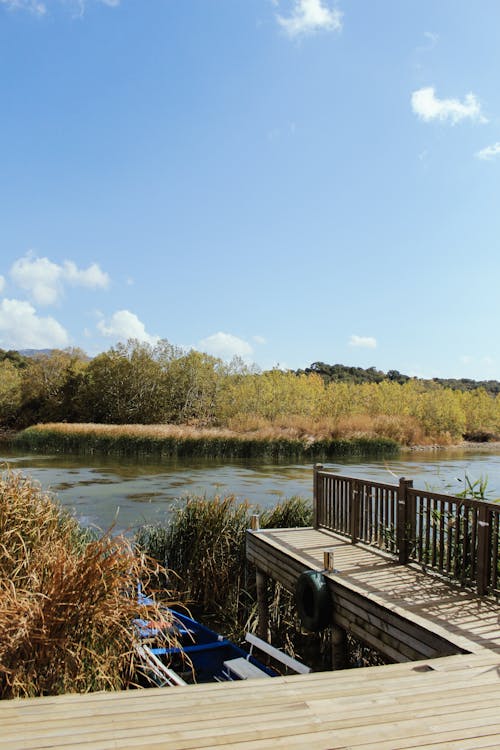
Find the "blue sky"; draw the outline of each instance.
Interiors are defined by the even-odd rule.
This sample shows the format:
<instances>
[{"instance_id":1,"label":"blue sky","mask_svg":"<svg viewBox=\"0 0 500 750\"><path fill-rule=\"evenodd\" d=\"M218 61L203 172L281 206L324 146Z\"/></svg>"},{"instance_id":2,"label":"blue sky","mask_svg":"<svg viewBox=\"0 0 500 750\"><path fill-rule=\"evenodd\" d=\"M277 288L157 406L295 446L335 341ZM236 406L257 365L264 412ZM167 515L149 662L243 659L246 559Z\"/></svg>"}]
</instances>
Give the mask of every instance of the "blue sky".
<instances>
[{"instance_id":1,"label":"blue sky","mask_svg":"<svg viewBox=\"0 0 500 750\"><path fill-rule=\"evenodd\" d=\"M370 366L424 376L500 378L499 299L500 177L500 4L495 0L379 0L69 0L0 0L0 348L81 347L92 355L132 336L152 343L159 338L228 358L236 354L263 367L304 368L314 361Z\"/></svg>"}]
</instances>

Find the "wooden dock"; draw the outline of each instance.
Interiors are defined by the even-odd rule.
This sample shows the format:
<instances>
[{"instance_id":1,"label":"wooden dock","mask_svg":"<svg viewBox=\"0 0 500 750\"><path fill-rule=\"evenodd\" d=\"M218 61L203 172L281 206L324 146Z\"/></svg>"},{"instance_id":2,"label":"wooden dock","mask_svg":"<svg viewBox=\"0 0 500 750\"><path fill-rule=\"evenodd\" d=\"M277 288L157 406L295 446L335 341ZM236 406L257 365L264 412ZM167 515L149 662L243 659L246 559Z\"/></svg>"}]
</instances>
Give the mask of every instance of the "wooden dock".
<instances>
[{"instance_id":1,"label":"wooden dock","mask_svg":"<svg viewBox=\"0 0 500 750\"><path fill-rule=\"evenodd\" d=\"M315 748L327 750L403 750L411 747L432 750L500 749L500 606L498 602L499 506L415 491L407 481L393 487L342 477L315 470L314 528L251 530L247 536L247 557L257 568L260 582L269 575L293 592L303 571L321 571L332 603L331 626L351 633L395 662L384 666L256 680L124 692L51 697L0 702L0 750L38 750L42 748L112 750L214 748L224 747L257 750L280 748Z\"/></svg>"},{"instance_id":2,"label":"wooden dock","mask_svg":"<svg viewBox=\"0 0 500 750\"><path fill-rule=\"evenodd\" d=\"M326 750L402 750L408 748L425 748L429 750L467 750L500 747L500 657L491 651L477 655L452 656L420 663L407 663L330 673L325 672L262 680L146 690L5 701L0 703L0 749L5 750L38 750L42 748L112 750L184 750L195 748L240 748L244 750L295 748Z\"/></svg>"},{"instance_id":3,"label":"wooden dock","mask_svg":"<svg viewBox=\"0 0 500 750\"><path fill-rule=\"evenodd\" d=\"M478 595L453 583L426 573L414 566L400 565L393 557L363 545L354 545L344 538L323 529L302 528L249 531L247 541L247 558L264 573L293 591L298 578L304 570L321 570L329 585L333 604L333 621L395 662L410 661L460 653L478 653L485 649L500 650L500 608L496 600ZM335 572L323 571L323 550L333 550Z\"/></svg>"}]
</instances>

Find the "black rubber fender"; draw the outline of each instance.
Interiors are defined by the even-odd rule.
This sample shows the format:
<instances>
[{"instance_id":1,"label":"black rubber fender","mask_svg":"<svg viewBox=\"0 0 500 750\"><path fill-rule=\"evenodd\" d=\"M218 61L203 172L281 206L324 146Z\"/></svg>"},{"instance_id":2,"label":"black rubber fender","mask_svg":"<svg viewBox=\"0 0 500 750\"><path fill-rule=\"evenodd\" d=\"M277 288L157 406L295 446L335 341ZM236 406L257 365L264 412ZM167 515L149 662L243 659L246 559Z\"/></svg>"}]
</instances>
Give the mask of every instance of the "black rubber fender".
<instances>
[{"instance_id":1,"label":"black rubber fender","mask_svg":"<svg viewBox=\"0 0 500 750\"><path fill-rule=\"evenodd\" d=\"M301 622L304 628L313 632L317 632L332 624L333 607L327 581L321 572L310 570L302 573L297 580L295 590L295 598L297 611Z\"/></svg>"}]
</instances>

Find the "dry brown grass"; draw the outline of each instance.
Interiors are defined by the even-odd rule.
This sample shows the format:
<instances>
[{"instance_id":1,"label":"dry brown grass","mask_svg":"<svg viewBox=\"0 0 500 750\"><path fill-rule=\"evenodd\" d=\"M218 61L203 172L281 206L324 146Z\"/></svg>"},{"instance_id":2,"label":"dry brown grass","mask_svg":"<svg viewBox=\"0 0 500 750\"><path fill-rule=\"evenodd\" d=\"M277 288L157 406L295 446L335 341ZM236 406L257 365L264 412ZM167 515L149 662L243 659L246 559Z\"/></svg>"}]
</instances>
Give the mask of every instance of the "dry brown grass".
<instances>
[{"instance_id":1,"label":"dry brown grass","mask_svg":"<svg viewBox=\"0 0 500 750\"><path fill-rule=\"evenodd\" d=\"M123 688L129 686L134 674L134 657L137 635L132 620L138 616L156 620L162 618L158 607L139 606L137 602L137 582L148 578L153 569L146 558L136 553L126 538L109 534L90 541L80 529L75 520L61 510L48 495L21 474L7 473L0 481L0 698Z\"/></svg>"},{"instance_id":2,"label":"dry brown grass","mask_svg":"<svg viewBox=\"0 0 500 750\"><path fill-rule=\"evenodd\" d=\"M342 417L336 419L325 417L315 418L297 415L281 416L271 421L256 415L242 415L231 418L226 427L198 427L194 425L175 425L171 424L151 425L111 425L86 423L47 423L36 425L36 431L42 433L55 433L59 435L108 438L117 440L121 438L136 439L146 438L156 440L171 438L182 440L207 438L254 439L266 441L278 439L304 440L309 442L325 439L347 439L363 437L372 438L391 438L403 445L423 445L433 443L449 444L451 440L449 434L426 434L416 418L405 415L396 416L382 415L371 416L362 414Z\"/></svg>"},{"instance_id":3,"label":"dry brown grass","mask_svg":"<svg viewBox=\"0 0 500 750\"><path fill-rule=\"evenodd\" d=\"M435 440L425 435L423 429L415 418L408 416L394 416L378 415L374 416L364 415L355 415L347 417L340 418L332 429L330 435L332 437L354 438L359 437L384 437L391 438L404 445L424 444Z\"/></svg>"},{"instance_id":4,"label":"dry brown grass","mask_svg":"<svg viewBox=\"0 0 500 750\"><path fill-rule=\"evenodd\" d=\"M161 439L170 437L177 438L223 436L234 436L233 431L219 428L204 428L191 425L160 424L154 425L132 424L123 425L115 424L81 423L42 423L35 426L37 430L70 435L94 435L113 438L130 437Z\"/></svg>"}]
</instances>

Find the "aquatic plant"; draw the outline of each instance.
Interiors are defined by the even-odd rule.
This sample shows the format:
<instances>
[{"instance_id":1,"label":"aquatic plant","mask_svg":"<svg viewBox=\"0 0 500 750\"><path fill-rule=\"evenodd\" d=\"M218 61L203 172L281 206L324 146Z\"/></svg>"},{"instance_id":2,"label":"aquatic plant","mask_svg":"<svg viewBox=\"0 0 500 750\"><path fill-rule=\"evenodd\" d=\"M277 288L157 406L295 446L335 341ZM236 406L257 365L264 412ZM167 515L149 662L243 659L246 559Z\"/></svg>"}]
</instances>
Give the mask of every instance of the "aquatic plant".
<instances>
[{"instance_id":1,"label":"aquatic plant","mask_svg":"<svg viewBox=\"0 0 500 750\"><path fill-rule=\"evenodd\" d=\"M42 492L38 486L20 473L6 473L0 479L0 698L124 688L134 679L135 646L138 638L132 620L138 616L156 620L165 617L157 606L138 605L136 593L138 580L147 581L158 566L136 551L126 538L108 533L97 536L81 530L75 519L61 509L50 495Z\"/></svg>"},{"instance_id":2,"label":"aquatic plant","mask_svg":"<svg viewBox=\"0 0 500 750\"><path fill-rule=\"evenodd\" d=\"M246 561L245 548L246 530L250 527L252 515L257 509L233 496L208 498L204 496L192 496L180 502L168 526L152 525L143 527L135 537L138 547L174 572L178 578L171 578L169 584L175 591L178 598L188 603L196 612L200 608L206 616L211 616L231 638L239 639L249 629L253 629L256 616L255 571ZM308 526L312 523L312 504L301 497L292 497L263 512L260 517L261 528L276 528ZM285 643L291 639L290 630L296 627L292 596L279 585L269 580L270 625L278 643Z\"/></svg>"},{"instance_id":3,"label":"aquatic plant","mask_svg":"<svg viewBox=\"0 0 500 750\"><path fill-rule=\"evenodd\" d=\"M324 459L338 455L393 455L399 453L399 447L394 439L359 435L348 439L325 437L315 439L291 437L281 430L254 434L239 434L223 429L173 425L118 425L47 423L27 428L15 436L13 444L35 451L53 450L57 452L91 454L175 456L269 458L302 458L306 460Z\"/></svg>"}]
</instances>

